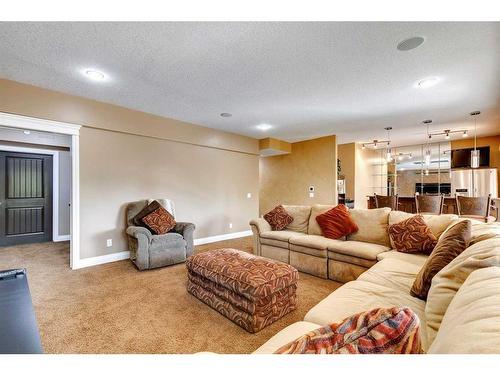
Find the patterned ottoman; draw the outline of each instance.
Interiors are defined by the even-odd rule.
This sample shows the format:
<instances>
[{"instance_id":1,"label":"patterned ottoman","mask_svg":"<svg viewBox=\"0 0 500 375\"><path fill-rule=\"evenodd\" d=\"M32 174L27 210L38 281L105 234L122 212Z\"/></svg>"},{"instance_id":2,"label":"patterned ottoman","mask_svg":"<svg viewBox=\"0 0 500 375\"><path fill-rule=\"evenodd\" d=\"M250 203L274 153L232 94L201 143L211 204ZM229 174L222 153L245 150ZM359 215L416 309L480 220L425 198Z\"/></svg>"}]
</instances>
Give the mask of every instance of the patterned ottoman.
<instances>
[{"instance_id":1,"label":"patterned ottoman","mask_svg":"<svg viewBox=\"0 0 500 375\"><path fill-rule=\"evenodd\" d=\"M299 276L297 270L289 265L233 249L219 249L206 252L190 257L186 262L188 273L187 291L193 295L251 333L255 333L296 309L297 301L296 292Z\"/></svg>"}]
</instances>

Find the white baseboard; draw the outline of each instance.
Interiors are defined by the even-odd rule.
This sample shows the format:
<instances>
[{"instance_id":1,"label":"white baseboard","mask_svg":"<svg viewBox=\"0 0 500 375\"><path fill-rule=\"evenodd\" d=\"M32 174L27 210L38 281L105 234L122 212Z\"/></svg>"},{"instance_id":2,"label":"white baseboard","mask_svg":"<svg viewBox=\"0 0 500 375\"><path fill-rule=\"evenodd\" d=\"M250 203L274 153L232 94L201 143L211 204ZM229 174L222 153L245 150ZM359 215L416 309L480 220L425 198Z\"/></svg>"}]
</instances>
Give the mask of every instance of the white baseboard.
<instances>
[{"instance_id":1,"label":"white baseboard","mask_svg":"<svg viewBox=\"0 0 500 375\"><path fill-rule=\"evenodd\" d=\"M53 237L53 242L59 242L66 241L70 241L71 237L70 235L60 235Z\"/></svg>"},{"instance_id":2,"label":"white baseboard","mask_svg":"<svg viewBox=\"0 0 500 375\"><path fill-rule=\"evenodd\" d=\"M130 251L124 251L106 255L88 258L81 259L77 261L73 269L78 269L113 262L122 260L129 259L130 255ZM237 232L219 235L196 239L194 241L194 245L201 245L220 241L239 238L248 236L252 235L251 229L246 231Z\"/></svg>"},{"instance_id":3,"label":"white baseboard","mask_svg":"<svg viewBox=\"0 0 500 375\"><path fill-rule=\"evenodd\" d=\"M194 245L201 245L220 241L239 238L248 236L252 235L252 231L250 230L246 230L248 231L244 231L225 234L207 237L204 238L194 239Z\"/></svg>"},{"instance_id":4,"label":"white baseboard","mask_svg":"<svg viewBox=\"0 0 500 375\"><path fill-rule=\"evenodd\" d=\"M77 261L73 269L78 269L98 265L118 261L122 260L129 259L130 255L130 251L123 251L106 255L88 258L81 259Z\"/></svg>"}]
</instances>

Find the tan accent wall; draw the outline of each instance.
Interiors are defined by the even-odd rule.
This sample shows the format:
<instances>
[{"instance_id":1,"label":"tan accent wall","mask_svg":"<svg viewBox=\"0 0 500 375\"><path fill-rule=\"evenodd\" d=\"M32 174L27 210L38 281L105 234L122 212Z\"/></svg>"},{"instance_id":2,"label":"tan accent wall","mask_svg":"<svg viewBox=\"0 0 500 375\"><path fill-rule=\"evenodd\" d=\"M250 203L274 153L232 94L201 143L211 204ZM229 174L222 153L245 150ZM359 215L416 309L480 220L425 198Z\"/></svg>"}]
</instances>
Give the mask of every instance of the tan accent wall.
<instances>
[{"instance_id":1,"label":"tan accent wall","mask_svg":"<svg viewBox=\"0 0 500 375\"><path fill-rule=\"evenodd\" d=\"M338 145L338 159L340 160L341 170L341 175L345 178L346 194L346 199L355 199L355 175L356 167L355 169L356 153L356 143L349 143L345 144Z\"/></svg>"},{"instance_id":2,"label":"tan accent wall","mask_svg":"<svg viewBox=\"0 0 500 375\"><path fill-rule=\"evenodd\" d=\"M288 204L309 205L318 203L333 204L337 202L336 184L337 180L337 149L335 136L329 136L306 141L293 143L291 153L287 155L283 155L260 158L260 214L264 214L279 204ZM315 186L315 197L310 199L308 189L310 185Z\"/></svg>"},{"instance_id":3,"label":"tan accent wall","mask_svg":"<svg viewBox=\"0 0 500 375\"><path fill-rule=\"evenodd\" d=\"M477 138L477 147L490 146L490 167L499 169L497 173L499 187L500 185L500 134L495 136ZM456 140L451 140L451 149L457 149L474 147L474 141L473 137L464 139Z\"/></svg>"},{"instance_id":4,"label":"tan accent wall","mask_svg":"<svg viewBox=\"0 0 500 375\"><path fill-rule=\"evenodd\" d=\"M195 238L199 238L247 230L249 220L258 214L259 171L258 140L123 108L10 81L0 80L0 111L79 124L83 126L80 137L81 247L81 257L86 258L127 250L124 232L125 226L124 210L127 202L152 197L165 197L175 200L178 221L193 221L196 225ZM113 238L113 247L106 248L107 238ZM251 200L246 197L246 193L252 193ZM230 221L234 228L228 229Z\"/></svg>"},{"instance_id":5,"label":"tan accent wall","mask_svg":"<svg viewBox=\"0 0 500 375\"><path fill-rule=\"evenodd\" d=\"M259 149L261 152L261 156L263 151L267 153L285 154L291 152L292 145L288 142L273 138L267 138L259 140Z\"/></svg>"}]
</instances>

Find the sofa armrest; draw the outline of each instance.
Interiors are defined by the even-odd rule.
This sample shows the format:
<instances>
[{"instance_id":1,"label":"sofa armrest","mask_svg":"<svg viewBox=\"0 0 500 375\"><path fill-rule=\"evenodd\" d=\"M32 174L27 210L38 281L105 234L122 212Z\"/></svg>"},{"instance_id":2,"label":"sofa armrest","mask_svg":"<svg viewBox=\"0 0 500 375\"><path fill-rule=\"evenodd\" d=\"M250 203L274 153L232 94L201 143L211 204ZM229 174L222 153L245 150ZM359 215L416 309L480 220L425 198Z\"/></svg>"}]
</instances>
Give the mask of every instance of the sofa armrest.
<instances>
[{"instance_id":1,"label":"sofa armrest","mask_svg":"<svg viewBox=\"0 0 500 375\"><path fill-rule=\"evenodd\" d=\"M271 231L272 229L270 225L265 219L261 218L256 218L258 219L252 219L249 223L253 230L254 226L257 230L257 231L259 234L266 231Z\"/></svg>"},{"instance_id":2,"label":"sofa armrest","mask_svg":"<svg viewBox=\"0 0 500 375\"><path fill-rule=\"evenodd\" d=\"M182 235L184 239L186 242L186 256L188 257L192 255L194 247L194 241L193 237L195 228L195 224L187 222L177 222L173 230L175 232Z\"/></svg>"},{"instance_id":3,"label":"sofa armrest","mask_svg":"<svg viewBox=\"0 0 500 375\"><path fill-rule=\"evenodd\" d=\"M134 226L129 226L126 230L126 234L133 237L137 239L139 239L140 234L141 235L145 236L148 240L148 242L150 242L153 236L150 230L144 227Z\"/></svg>"}]
</instances>

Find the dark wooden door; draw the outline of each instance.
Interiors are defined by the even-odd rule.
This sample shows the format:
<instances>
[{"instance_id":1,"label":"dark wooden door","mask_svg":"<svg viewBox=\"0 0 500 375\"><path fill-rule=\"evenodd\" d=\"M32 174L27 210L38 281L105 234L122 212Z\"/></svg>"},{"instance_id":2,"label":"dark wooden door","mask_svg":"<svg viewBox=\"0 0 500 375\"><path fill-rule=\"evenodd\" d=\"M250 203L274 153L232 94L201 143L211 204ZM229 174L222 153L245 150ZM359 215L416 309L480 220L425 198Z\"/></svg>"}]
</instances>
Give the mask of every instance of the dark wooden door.
<instances>
[{"instance_id":1,"label":"dark wooden door","mask_svg":"<svg viewBox=\"0 0 500 375\"><path fill-rule=\"evenodd\" d=\"M52 156L48 155L0 151L0 246L6 246L30 243L52 241Z\"/></svg>"}]
</instances>

